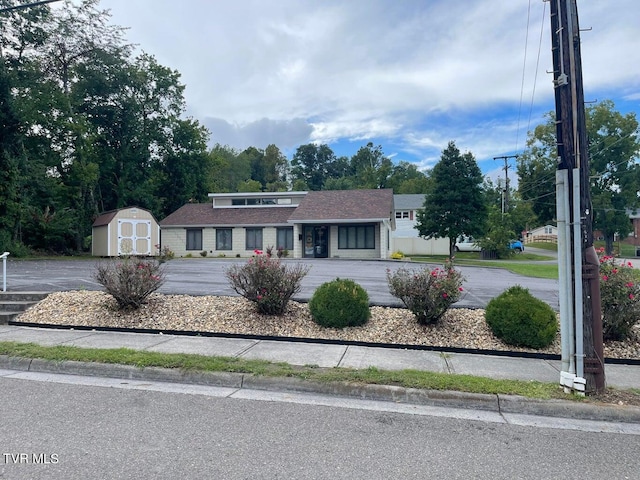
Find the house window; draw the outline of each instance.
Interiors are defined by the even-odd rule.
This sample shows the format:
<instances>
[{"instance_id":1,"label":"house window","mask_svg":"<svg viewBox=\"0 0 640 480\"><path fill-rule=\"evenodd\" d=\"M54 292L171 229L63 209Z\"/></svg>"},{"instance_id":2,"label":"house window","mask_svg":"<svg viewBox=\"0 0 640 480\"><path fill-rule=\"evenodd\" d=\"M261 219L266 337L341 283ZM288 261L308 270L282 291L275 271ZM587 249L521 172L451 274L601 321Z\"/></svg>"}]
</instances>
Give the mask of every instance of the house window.
<instances>
[{"instance_id":1,"label":"house window","mask_svg":"<svg viewBox=\"0 0 640 480\"><path fill-rule=\"evenodd\" d=\"M186 250L202 250L202 229L186 229Z\"/></svg>"},{"instance_id":2,"label":"house window","mask_svg":"<svg viewBox=\"0 0 640 480\"><path fill-rule=\"evenodd\" d=\"M338 233L338 249L375 249L375 229L374 225L363 225L361 226L340 226Z\"/></svg>"},{"instance_id":3,"label":"house window","mask_svg":"<svg viewBox=\"0 0 640 480\"><path fill-rule=\"evenodd\" d=\"M293 250L293 227L283 227L281 228L277 228L276 248L279 249Z\"/></svg>"},{"instance_id":4,"label":"house window","mask_svg":"<svg viewBox=\"0 0 640 480\"><path fill-rule=\"evenodd\" d=\"M553 227L551 226L545 226L545 234L552 234L553 232Z\"/></svg>"},{"instance_id":5,"label":"house window","mask_svg":"<svg viewBox=\"0 0 640 480\"><path fill-rule=\"evenodd\" d=\"M232 250L232 228L220 228L216 230L216 250Z\"/></svg>"},{"instance_id":6,"label":"house window","mask_svg":"<svg viewBox=\"0 0 640 480\"><path fill-rule=\"evenodd\" d=\"M261 249L263 248L262 237L262 228L246 228L246 250L250 250Z\"/></svg>"},{"instance_id":7,"label":"house window","mask_svg":"<svg viewBox=\"0 0 640 480\"><path fill-rule=\"evenodd\" d=\"M408 211L396 211L396 219L409 219L410 217L410 212Z\"/></svg>"}]
</instances>

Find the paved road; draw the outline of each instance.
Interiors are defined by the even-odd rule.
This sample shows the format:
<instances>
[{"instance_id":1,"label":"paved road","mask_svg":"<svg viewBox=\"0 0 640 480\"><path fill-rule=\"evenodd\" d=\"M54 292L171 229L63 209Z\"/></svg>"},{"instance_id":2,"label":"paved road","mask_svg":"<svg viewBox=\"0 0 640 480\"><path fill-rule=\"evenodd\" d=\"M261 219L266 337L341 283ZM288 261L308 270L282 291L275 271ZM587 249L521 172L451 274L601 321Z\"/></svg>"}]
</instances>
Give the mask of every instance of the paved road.
<instances>
[{"instance_id":1,"label":"paved road","mask_svg":"<svg viewBox=\"0 0 640 480\"><path fill-rule=\"evenodd\" d=\"M60 384L54 379L39 381L0 377L3 404L0 478L23 479L201 479L205 478L244 479L325 479L490 478L494 479L587 478L638 478L637 454L640 446L639 435L617 433L613 424L604 432L577 430L555 418L552 423L542 417L508 416L491 419L483 412L465 411L447 412L443 409L378 402L352 401L301 394L252 391L241 397L222 388L165 384L164 390L142 384L135 386L121 380L101 385Z\"/></svg>"},{"instance_id":2,"label":"paved road","mask_svg":"<svg viewBox=\"0 0 640 480\"><path fill-rule=\"evenodd\" d=\"M422 265L405 262L335 259L305 259L301 260L285 260L285 263L301 262L311 266L309 273L303 280L299 299L309 299L318 286L337 277L353 279L366 289L373 304L400 305L399 301L389 294L386 276L386 268L393 270L401 267L421 269ZM9 260L7 267L7 279L8 291L62 291L82 289L95 290L103 289L93 277L97 263L105 260ZM458 267L465 277L464 296L456 305L461 307L484 308L487 302L509 287L517 284L528 288L532 294L550 304L554 309L558 310L558 284L556 280L540 279L520 276L502 269L464 266ZM247 261L238 259L199 259L175 259L165 264L167 279L160 291L164 293L202 295L236 295L223 272L234 263Z\"/></svg>"}]
</instances>

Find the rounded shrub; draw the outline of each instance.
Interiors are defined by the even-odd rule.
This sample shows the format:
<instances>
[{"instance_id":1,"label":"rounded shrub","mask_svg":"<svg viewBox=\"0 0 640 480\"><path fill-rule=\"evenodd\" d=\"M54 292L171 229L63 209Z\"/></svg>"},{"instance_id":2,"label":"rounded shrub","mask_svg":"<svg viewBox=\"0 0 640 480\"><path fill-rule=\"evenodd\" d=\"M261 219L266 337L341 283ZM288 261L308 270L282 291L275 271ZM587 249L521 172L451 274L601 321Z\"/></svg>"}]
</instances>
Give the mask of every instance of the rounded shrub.
<instances>
[{"instance_id":1,"label":"rounded shrub","mask_svg":"<svg viewBox=\"0 0 640 480\"><path fill-rule=\"evenodd\" d=\"M336 328L342 328L350 326L359 326L365 324L370 317L368 293L358 284L350 279L338 279L322 284L314 293L309 302L309 308L314 321L323 327Z\"/></svg>"},{"instance_id":2,"label":"rounded shrub","mask_svg":"<svg viewBox=\"0 0 640 480\"><path fill-rule=\"evenodd\" d=\"M520 346L538 349L550 346L557 334L558 324L555 312L548 304L532 296L526 288L519 286L515 286L508 289L488 303L485 312L486 321L495 335L509 345Z\"/></svg>"}]
</instances>

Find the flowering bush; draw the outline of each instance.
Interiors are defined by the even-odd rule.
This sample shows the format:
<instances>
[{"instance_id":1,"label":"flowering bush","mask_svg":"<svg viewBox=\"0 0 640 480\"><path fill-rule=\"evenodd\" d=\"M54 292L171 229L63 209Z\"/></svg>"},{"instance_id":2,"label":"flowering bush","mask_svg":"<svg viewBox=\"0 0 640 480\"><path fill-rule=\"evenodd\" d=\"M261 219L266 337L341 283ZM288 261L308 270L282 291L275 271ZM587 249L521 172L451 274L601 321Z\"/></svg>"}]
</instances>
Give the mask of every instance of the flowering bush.
<instances>
[{"instance_id":1,"label":"flowering bush","mask_svg":"<svg viewBox=\"0 0 640 480\"><path fill-rule=\"evenodd\" d=\"M259 313L270 315L278 315L283 314L291 297L300 291L302 278L307 274L309 267L301 264L289 265L282 265L279 258L274 258L269 254L264 254L259 250L255 250L255 255L244 264L236 264L225 270L225 275L230 282L234 291L250 301L255 302Z\"/></svg>"},{"instance_id":2,"label":"flowering bush","mask_svg":"<svg viewBox=\"0 0 640 480\"><path fill-rule=\"evenodd\" d=\"M134 258L130 256L125 257L96 265L95 278L105 289L108 294L112 295L121 309L137 309L143 304L148 296L161 287L164 282L165 276L159 262Z\"/></svg>"},{"instance_id":3,"label":"flowering bush","mask_svg":"<svg viewBox=\"0 0 640 480\"><path fill-rule=\"evenodd\" d=\"M603 255L604 249L598 251L600 258L600 288L603 325L603 336L605 340L623 340L628 337L632 329L640 319L640 285L636 280L636 276L631 263L617 262L614 257Z\"/></svg>"},{"instance_id":4,"label":"flowering bush","mask_svg":"<svg viewBox=\"0 0 640 480\"><path fill-rule=\"evenodd\" d=\"M418 323L425 325L435 323L446 311L452 304L459 300L462 292L462 283L464 279L461 273L453 268L448 262L443 268L412 270L401 268L393 272L387 268L387 278L389 285L390 293L401 300L408 309L416 316Z\"/></svg>"}]
</instances>

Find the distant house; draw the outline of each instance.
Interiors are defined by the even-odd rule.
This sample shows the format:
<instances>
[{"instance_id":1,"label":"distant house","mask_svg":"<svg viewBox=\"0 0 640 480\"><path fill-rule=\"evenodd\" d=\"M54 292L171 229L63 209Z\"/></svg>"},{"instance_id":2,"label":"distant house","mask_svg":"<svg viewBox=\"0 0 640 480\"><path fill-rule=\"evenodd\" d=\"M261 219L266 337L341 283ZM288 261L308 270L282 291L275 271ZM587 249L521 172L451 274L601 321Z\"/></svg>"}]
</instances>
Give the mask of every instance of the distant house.
<instances>
[{"instance_id":1,"label":"distant house","mask_svg":"<svg viewBox=\"0 0 640 480\"><path fill-rule=\"evenodd\" d=\"M540 242L557 243L558 233L558 227L553 225L549 224L548 225L542 226L536 228L526 232L524 236L524 242L527 243L536 242Z\"/></svg>"},{"instance_id":2,"label":"distant house","mask_svg":"<svg viewBox=\"0 0 640 480\"><path fill-rule=\"evenodd\" d=\"M159 225L150 211L137 207L129 207L101 213L92 224L92 256L144 255L153 255L157 252L155 247L160 243Z\"/></svg>"},{"instance_id":3,"label":"distant house","mask_svg":"<svg viewBox=\"0 0 640 480\"><path fill-rule=\"evenodd\" d=\"M392 235L393 239L393 251L400 251L406 255L449 255L449 242L448 238L431 239L427 240L419 237L418 231L415 227L417 223L417 212L423 208L425 196L424 194L398 194L394 196L394 215L396 224L396 228Z\"/></svg>"},{"instance_id":4,"label":"distant house","mask_svg":"<svg viewBox=\"0 0 640 480\"><path fill-rule=\"evenodd\" d=\"M395 227L393 215L393 192L389 189L357 190L236 193L221 193L209 194L212 203L202 204L186 204L161 221L162 247L169 247L179 257L206 251L208 255L249 256L256 250L264 250L268 247L286 249L293 258L320 258L335 257L358 258L388 258L391 252L391 233Z\"/></svg>"}]
</instances>

